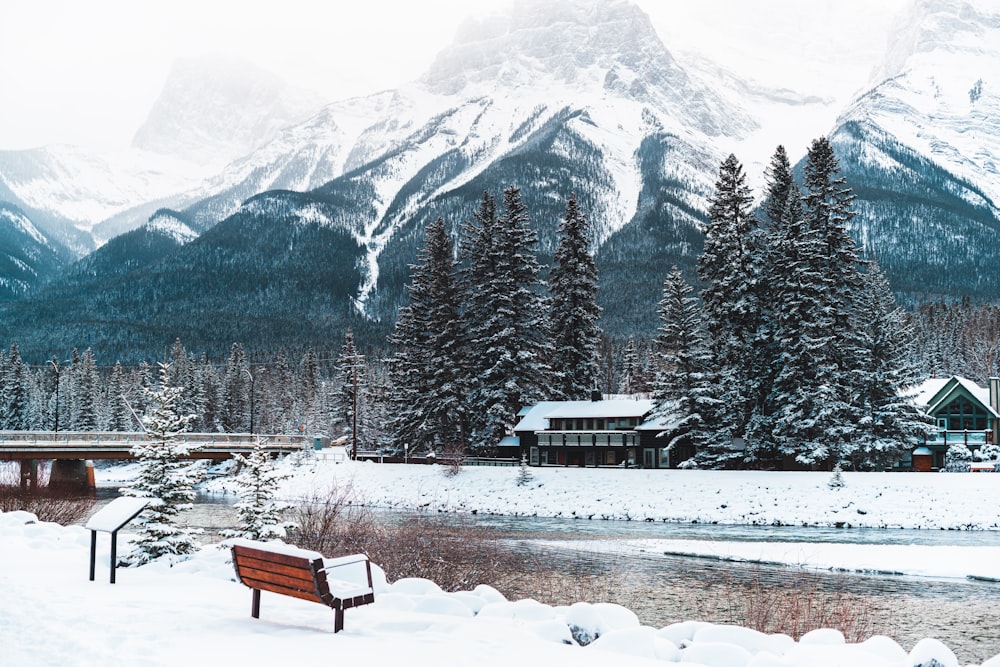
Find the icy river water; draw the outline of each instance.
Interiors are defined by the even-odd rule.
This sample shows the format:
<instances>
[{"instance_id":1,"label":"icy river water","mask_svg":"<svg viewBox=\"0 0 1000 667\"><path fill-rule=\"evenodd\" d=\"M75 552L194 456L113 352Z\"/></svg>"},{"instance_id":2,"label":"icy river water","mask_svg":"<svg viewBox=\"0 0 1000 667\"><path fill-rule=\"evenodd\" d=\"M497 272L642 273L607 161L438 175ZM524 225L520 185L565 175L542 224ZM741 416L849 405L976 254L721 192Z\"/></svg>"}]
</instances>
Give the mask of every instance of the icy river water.
<instances>
[{"instance_id":1,"label":"icy river water","mask_svg":"<svg viewBox=\"0 0 1000 667\"><path fill-rule=\"evenodd\" d=\"M983 661L1000 653L1000 583L960 579L806 571L783 566L731 562L650 552L616 552L614 542L623 540L674 539L824 543L993 546L1000 546L1000 531L963 531L753 526L661 523L496 516L434 514L434 520L489 529L514 548L569 571L604 574L611 585L601 593L606 601L609 597L635 611L643 623L657 627L681 620L729 621L734 609L753 596L760 599L819 591L849 604L863 598L871 602L874 629L897 639L907 650L923 637L935 637L951 647L963 664ZM202 495L185 518L189 525L205 529L209 536L234 525L233 497ZM560 541L601 540L605 549L582 551L558 545ZM109 498L117 494L108 489L100 494ZM389 516L402 516L401 512L387 511Z\"/></svg>"}]
</instances>

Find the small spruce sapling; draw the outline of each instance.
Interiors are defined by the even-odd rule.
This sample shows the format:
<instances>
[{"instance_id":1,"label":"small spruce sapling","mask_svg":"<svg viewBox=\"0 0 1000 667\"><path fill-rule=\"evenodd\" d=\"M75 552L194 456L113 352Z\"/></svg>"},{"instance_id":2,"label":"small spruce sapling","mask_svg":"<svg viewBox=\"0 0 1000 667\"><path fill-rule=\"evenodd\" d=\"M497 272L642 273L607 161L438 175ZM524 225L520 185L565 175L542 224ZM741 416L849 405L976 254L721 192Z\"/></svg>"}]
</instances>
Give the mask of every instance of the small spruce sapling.
<instances>
[{"instance_id":1,"label":"small spruce sapling","mask_svg":"<svg viewBox=\"0 0 1000 667\"><path fill-rule=\"evenodd\" d=\"M828 487L832 489L837 489L845 487L846 483L843 478L841 465L838 463L834 465L832 477L828 482Z\"/></svg>"},{"instance_id":2,"label":"small spruce sapling","mask_svg":"<svg viewBox=\"0 0 1000 667\"><path fill-rule=\"evenodd\" d=\"M239 529L222 531L222 536L228 538L242 538L254 540L264 540L284 537L288 529L294 527L294 522L281 522L281 514L293 506L289 503L274 500L279 482L289 476L276 471L273 460L264 448L265 440L258 437L251 451L245 456L237 454L233 457L242 468L236 479L238 486L237 493L241 500L235 504L239 521Z\"/></svg>"},{"instance_id":3,"label":"small spruce sapling","mask_svg":"<svg viewBox=\"0 0 1000 667\"><path fill-rule=\"evenodd\" d=\"M526 486L534 479L529 466L526 452L522 453L517 478L517 486Z\"/></svg>"}]
</instances>

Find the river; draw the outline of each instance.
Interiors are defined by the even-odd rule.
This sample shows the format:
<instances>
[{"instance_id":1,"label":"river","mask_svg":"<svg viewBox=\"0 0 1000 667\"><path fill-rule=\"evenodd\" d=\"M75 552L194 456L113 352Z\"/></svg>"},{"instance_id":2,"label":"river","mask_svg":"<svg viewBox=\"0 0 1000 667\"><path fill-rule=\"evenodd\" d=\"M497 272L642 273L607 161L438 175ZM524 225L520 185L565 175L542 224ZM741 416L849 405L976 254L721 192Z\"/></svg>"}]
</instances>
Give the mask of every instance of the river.
<instances>
[{"instance_id":1,"label":"river","mask_svg":"<svg viewBox=\"0 0 1000 667\"><path fill-rule=\"evenodd\" d=\"M916 545L1000 546L1000 531L960 531L889 529L840 529L815 527L688 524L454 514L409 515L489 529L517 550L564 571L570 579L580 572L589 573L587 588L580 595L594 594L596 600L617 602L635 611L643 623L656 627L683 620L699 619L717 622L741 622L757 609L781 600L805 600L826 608L831 617L839 610L865 617L856 619L857 624L891 636L908 648L924 637L935 637L951 647L962 663L979 662L1000 654L1000 583L926 577L809 572L790 567L718 561L711 559L614 550L615 540L667 539ZM206 542L234 524L233 496L200 494L193 509L183 515L187 525L204 529ZM611 542L600 552L561 548L558 542L584 539ZM386 517L403 518L408 513L385 510ZM98 493L107 500L117 493L109 488Z\"/></svg>"}]
</instances>

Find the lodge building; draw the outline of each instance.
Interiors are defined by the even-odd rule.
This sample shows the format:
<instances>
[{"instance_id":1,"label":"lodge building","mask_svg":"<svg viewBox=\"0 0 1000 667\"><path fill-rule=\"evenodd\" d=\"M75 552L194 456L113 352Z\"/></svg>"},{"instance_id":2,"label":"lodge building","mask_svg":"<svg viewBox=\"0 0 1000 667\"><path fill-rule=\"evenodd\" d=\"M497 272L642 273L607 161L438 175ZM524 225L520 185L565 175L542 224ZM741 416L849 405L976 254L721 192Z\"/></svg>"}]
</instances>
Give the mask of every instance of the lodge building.
<instances>
[{"instance_id":1,"label":"lodge building","mask_svg":"<svg viewBox=\"0 0 1000 667\"><path fill-rule=\"evenodd\" d=\"M514 439L532 466L676 468L679 463L693 455L694 451L670 451L657 437L663 430L660 421L651 417L655 404L649 399L623 398L604 399L596 397L589 401L558 401L542 402L524 408L518 413L519 420L514 429Z\"/></svg>"},{"instance_id":2,"label":"lodge building","mask_svg":"<svg viewBox=\"0 0 1000 667\"><path fill-rule=\"evenodd\" d=\"M695 454L694 447L690 445L668 448L659 436L663 431L663 418L652 418L655 401L630 397L605 398L595 395L590 401L547 401L524 407L519 413L514 433L501 443L512 457L526 456L531 466L675 468ZM949 445L960 442L974 452L987 443L1000 443L1000 378L990 378L985 388L966 378L954 376L950 378L931 378L915 388L913 401L935 421L936 429L914 445L893 468L901 470L931 471L943 469Z\"/></svg>"}]
</instances>

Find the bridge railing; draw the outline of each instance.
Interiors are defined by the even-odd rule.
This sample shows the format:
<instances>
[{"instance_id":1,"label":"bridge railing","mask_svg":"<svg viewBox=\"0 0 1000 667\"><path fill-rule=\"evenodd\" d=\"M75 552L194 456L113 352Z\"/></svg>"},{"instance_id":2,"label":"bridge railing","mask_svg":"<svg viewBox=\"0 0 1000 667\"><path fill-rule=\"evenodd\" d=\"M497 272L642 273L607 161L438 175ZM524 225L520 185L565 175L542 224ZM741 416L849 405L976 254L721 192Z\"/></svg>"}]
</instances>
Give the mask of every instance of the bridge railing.
<instances>
[{"instance_id":1,"label":"bridge railing","mask_svg":"<svg viewBox=\"0 0 1000 667\"><path fill-rule=\"evenodd\" d=\"M95 432L47 431L0 431L0 445L60 444L85 445L109 445L138 443L148 441L147 434L140 432ZM184 433L179 436L182 441L205 447L213 447L253 446L258 438L264 440L266 448L311 448L314 439L310 436L280 434L276 435L263 435L244 433Z\"/></svg>"}]
</instances>

